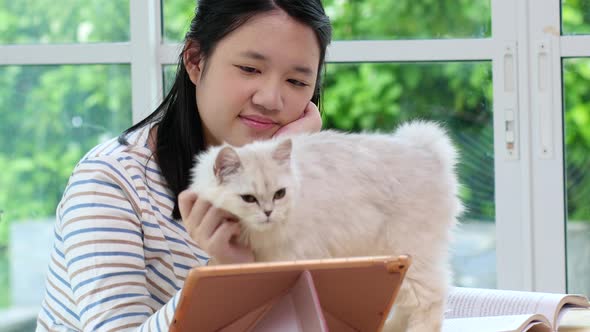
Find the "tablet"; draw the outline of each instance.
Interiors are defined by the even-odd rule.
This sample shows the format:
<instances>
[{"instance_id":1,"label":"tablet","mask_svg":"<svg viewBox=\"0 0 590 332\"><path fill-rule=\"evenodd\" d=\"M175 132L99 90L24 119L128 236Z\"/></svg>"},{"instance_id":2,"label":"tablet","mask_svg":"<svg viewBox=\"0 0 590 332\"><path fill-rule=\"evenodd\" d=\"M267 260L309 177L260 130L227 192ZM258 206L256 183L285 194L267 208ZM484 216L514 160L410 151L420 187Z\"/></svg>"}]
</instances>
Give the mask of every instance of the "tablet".
<instances>
[{"instance_id":1,"label":"tablet","mask_svg":"<svg viewBox=\"0 0 590 332\"><path fill-rule=\"evenodd\" d=\"M196 267L189 272L169 331L176 332L201 331L241 332L246 331L258 332L273 331L296 332L319 331L380 331L393 304L410 263L409 256L377 256L282 262L238 264Z\"/></svg>"}]
</instances>

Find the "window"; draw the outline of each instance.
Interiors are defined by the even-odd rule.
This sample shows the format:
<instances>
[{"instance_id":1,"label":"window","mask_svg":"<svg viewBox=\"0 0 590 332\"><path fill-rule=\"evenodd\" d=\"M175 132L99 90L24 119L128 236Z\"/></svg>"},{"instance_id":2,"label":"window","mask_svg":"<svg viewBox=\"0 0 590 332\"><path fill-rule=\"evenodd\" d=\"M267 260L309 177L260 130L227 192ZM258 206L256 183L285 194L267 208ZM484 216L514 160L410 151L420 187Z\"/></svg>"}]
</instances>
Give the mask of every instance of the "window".
<instances>
[{"instance_id":1,"label":"window","mask_svg":"<svg viewBox=\"0 0 590 332\"><path fill-rule=\"evenodd\" d=\"M574 51L562 51L563 89L564 163L564 186L566 205L566 237L567 291L575 293L590 294L590 281L587 276L590 275L590 265L587 258L590 250L590 209L587 202L590 195L590 176L588 172L590 164L590 115L590 48L584 48ZM567 35L573 45L587 45L587 39L590 32L590 0L578 0L576 1L562 1L561 16L562 35Z\"/></svg>"},{"instance_id":2,"label":"window","mask_svg":"<svg viewBox=\"0 0 590 332\"><path fill-rule=\"evenodd\" d=\"M589 176L590 124L590 0L533 0L516 0L438 1L328 0L323 2L334 23L334 39L328 53L323 106L325 127L351 130L392 129L401 121L419 117L440 120L447 125L463 156L459 168L463 188L461 195L469 209L458 232L452 260L457 285L590 294L590 267L585 257L590 248ZM84 1L66 0L58 4L47 1L6 2L0 5L0 144L0 256L0 323L4 309L31 306L34 317L43 291L27 285L42 285L46 266L46 248L50 245L55 207L75 162L93 145L116 134L153 111L173 81L182 40L194 12L194 1L178 0L147 1L142 0ZM24 250L21 234L36 234L27 239L39 244L39 251ZM22 292L24 284L31 295L15 299L10 293ZM70 15L61 15L66 7Z\"/></svg>"},{"instance_id":3,"label":"window","mask_svg":"<svg viewBox=\"0 0 590 332\"><path fill-rule=\"evenodd\" d=\"M14 66L0 66L0 100L2 100L0 132L0 164L3 170L0 174L0 192L2 249L0 257L0 305L26 306L40 304L43 296L42 288L31 288L31 285L44 285L44 278L47 268L47 254L52 242L54 215L65 185L77 161L96 144L117 135L131 124L130 88L131 86L129 65L88 65Z\"/></svg>"},{"instance_id":4,"label":"window","mask_svg":"<svg viewBox=\"0 0 590 332\"><path fill-rule=\"evenodd\" d=\"M453 260L456 283L465 286L496 287L495 228L493 121L492 107L493 103L491 54L470 52L471 43L456 38L485 38L491 35L491 10L489 1L451 2L435 4L425 1L380 1L370 0L351 2L337 1L324 1L325 9L332 20L334 32L333 53L329 55L323 95L324 127L353 131L368 130L392 130L402 121L417 118L440 120L449 126L464 158L460 165L462 180L466 184L462 195L470 211L463 219L464 225L459 232L456 254ZM172 0L163 2L165 39L180 42L194 9ZM164 87L169 90L175 75L174 57L169 57L170 64L163 67ZM430 38L451 39L448 45L426 40ZM441 53L432 52L430 44L438 44L437 49L447 49ZM443 62L408 62L426 56L426 60ZM490 44L485 39L477 45ZM474 236L482 241L472 241ZM449 54L449 48L457 49Z\"/></svg>"},{"instance_id":5,"label":"window","mask_svg":"<svg viewBox=\"0 0 590 332\"><path fill-rule=\"evenodd\" d=\"M57 5L52 1L45 0L33 1L6 1L1 4L0 21L0 44L41 44L74 43L120 42L129 40L129 0L115 0L107 1L93 0L81 2L74 0L63 0ZM66 9L68 14L64 15Z\"/></svg>"},{"instance_id":6,"label":"window","mask_svg":"<svg viewBox=\"0 0 590 332\"><path fill-rule=\"evenodd\" d=\"M130 0L116 0L105 3L101 1L63 1L59 6L49 1L38 1L32 6L28 1L0 3L0 166L0 238L0 331L8 321L16 330L31 330L43 296L49 249L52 243L55 210L67 181L77 161L96 144L117 135L132 124L132 72L128 54L130 35ZM22 325L13 318L23 316ZM69 15L62 15L66 9Z\"/></svg>"},{"instance_id":7,"label":"window","mask_svg":"<svg viewBox=\"0 0 590 332\"><path fill-rule=\"evenodd\" d=\"M569 292L590 294L590 282L587 277L590 272L590 265L588 261L588 252L590 252L590 207L588 203L590 195L590 175L588 171L590 167L590 116L590 58L572 58L563 60L564 88L564 109L565 181L567 224L566 238L567 242L567 283Z\"/></svg>"},{"instance_id":8,"label":"window","mask_svg":"<svg viewBox=\"0 0 590 332\"><path fill-rule=\"evenodd\" d=\"M323 101L324 127L348 131L392 131L400 122L415 119L429 119L441 122L447 127L461 155L458 171L462 186L461 196L467 209L463 217L453 258L454 284L463 286L496 288L495 251L495 226L493 125L492 100L492 69L490 61L472 61L464 62L382 63L328 64ZM477 241L470 240L475 236Z\"/></svg>"},{"instance_id":9,"label":"window","mask_svg":"<svg viewBox=\"0 0 590 332\"><path fill-rule=\"evenodd\" d=\"M372 0L356 1L329 0L323 2L327 13L331 18L334 30L334 40L382 40L415 39L468 38L484 38L491 36L491 9L489 0L463 1L430 1L426 0L376 1Z\"/></svg>"}]
</instances>

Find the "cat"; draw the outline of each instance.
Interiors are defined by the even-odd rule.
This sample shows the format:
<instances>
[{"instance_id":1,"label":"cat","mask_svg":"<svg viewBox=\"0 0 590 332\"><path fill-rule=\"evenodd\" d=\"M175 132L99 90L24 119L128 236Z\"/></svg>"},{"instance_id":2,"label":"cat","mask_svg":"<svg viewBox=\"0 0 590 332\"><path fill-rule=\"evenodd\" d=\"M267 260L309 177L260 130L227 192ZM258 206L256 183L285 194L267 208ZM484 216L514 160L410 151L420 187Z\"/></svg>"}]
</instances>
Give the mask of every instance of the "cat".
<instances>
[{"instance_id":1,"label":"cat","mask_svg":"<svg viewBox=\"0 0 590 332\"><path fill-rule=\"evenodd\" d=\"M462 210L462 204L458 197L459 184L455 171L457 152L445 130L434 122L416 121L401 125L392 134L374 133L356 134L327 130L312 134L302 134L251 143L240 147L225 145L211 148L197 157L192 173L191 189L217 207L225 210L240 218L241 231L239 241L250 246L254 252L257 261L273 261L339 257L410 254L412 262L397 298L392 317L387 321L384 331L434 332L441 329L446 298L451 276L448 261L448 254L452 231Z\"/></svg>"}]
</instances>

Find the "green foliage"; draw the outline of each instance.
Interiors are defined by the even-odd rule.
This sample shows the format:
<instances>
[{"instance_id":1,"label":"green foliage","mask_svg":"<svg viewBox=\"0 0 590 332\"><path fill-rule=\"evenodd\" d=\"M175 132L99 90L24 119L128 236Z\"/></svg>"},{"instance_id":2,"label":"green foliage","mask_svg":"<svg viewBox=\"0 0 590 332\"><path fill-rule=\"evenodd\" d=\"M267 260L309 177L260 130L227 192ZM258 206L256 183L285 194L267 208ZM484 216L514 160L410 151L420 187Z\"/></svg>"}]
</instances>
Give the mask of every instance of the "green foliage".
<instances>
[{"instance_id":1,"label":"green foliage","mask_svg":"<svg viewBox=\"0 0 590 332\"><path fill-rule=\"evenodd\" d=\"M491 36L491 12L489 0L460 0L450 1L428 0L395 0L384 1L372 0L328 0L323 2L327 12L333 23L335 39L410 39L487 37Z\"/></svg>"},{"instance_id":2,"label":"green foliage","mask_svg":"<svg viewBox=\"0 0 590 332\"><path fill-rule=\"evenodd\" d=\"M324 123L326 127L350 131L392 130L401 122L413 119L430 119L439 121L447 126L463 156L459 169L461 181L464 185L461 194L468 208L465 218L493 221L495 217L492 118L492 89L491 62L451 62L447 63L409 63L399 64L377 63L328 65L323 100ZM409 1L345 1L332 0L324 2L328 14L333 22L335 39L408 39L489 37L491 32L491 17L490 2L465 0L444 2L433 0Z\"/></svg>"},{"instance_id":3,"label":"green foliage","mask_svg":"<svg viewBox=\"0 0 590 332\"><path fill-rule=\"evenodd\" d=\"M14 87L10 89L0 89L0 97L2 120L0 134L0 166L3 170L0 175L0 206L3 211L3 220L8 221L35 219L51 216L54 212L66 182L74 166L84 153L100 141L116 135L131 123L130 90L130 71L128 65L95 65L69 66L10 66L0 67L0 80L3 86ZM8 223L2 222L0 228L7 227Z\"/></svg>"},{"instance_id":4,"label":"green foliage","mask_svg":"<svg viewBox=\"0 0 590 332\"><path fill-rule=\"evenodd\" d=\"M562 30L564 35L589 34L590 32L590 2L587 0L562 0L562 9L561 13L562 19Z\"/></svg>"},{"instance_id":5,"label":"green foliage","mask_svg":"<svg viewBox=\"0 0 590 332\"><path fill-rule=\"evenodd\" d=\"M590 207L587 202L590 195L590 179L588 172L590 165L590 59L568 59L564 60L565 112L564 120L565 124L566 174L567 201L568 219L576 221L590 221Z\"/></svg>"},{"instance_id":6,"label":"green foliage","mask_svg":"<svg viewBox=\"0 0 590 332\"><path fill-rule=\"evenodd\" d=\"M453 62L451 63L421 63L389 64L385 63L361 64L328 64L323 101L324 127L356 132L361 131L391 131L401 122L413 119L431 119L445 124L451 133L462 155L459 172L461 182L464 186L461 195L469 209L465 217L469 219L494 221L494 197L493 140L492 127L492 87L491 62Z\"/></svg>"},{"instance_id":7,"label":"green foliage","mask_svg":"<svg viewBox=\"0 0 590 332\"><path fill-rule=\"evenodd\" d=\"M5 0L0 0L0 44L53 43L63 43L106 42L125 41L129 40L129 0L87 0L83 1L75 0L61 0L57 3L51 0L21 0L17 1Z\"/></svg>"},{"instance_id":8,"label":"green foliage","mask_svg":"<svg viewBox=\"0 0 590 332\"><path fill-rule=\"evenodd\" d=\"M7 286L9 283L9 271L10 273L9 267L8 256L1 254L0 250L0 308L8 307L10 304L10 292Z\"/></svg>"},{"instance_id":9,"label":"green foliage","mask_svg":"<svg viewBox=\"0 0 590 332\"><path fill-rule=\"evenodd\" d=\"M164 22L163 27L163 32L164 40L170 42L174 41L176 42L184 40L184 36L190 25L190 22L194 15L197 1L193 0L162 0L163 10L162 8Z\"/></svg>"}]
</instances>

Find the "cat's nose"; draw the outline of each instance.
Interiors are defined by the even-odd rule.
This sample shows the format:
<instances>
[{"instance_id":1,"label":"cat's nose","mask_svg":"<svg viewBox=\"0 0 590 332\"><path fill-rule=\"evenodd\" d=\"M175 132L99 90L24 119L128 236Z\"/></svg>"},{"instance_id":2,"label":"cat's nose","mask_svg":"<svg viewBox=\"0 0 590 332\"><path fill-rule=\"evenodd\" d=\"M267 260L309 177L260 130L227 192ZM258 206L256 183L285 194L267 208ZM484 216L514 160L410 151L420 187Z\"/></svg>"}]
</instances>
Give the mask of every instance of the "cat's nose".
<instances>
[{"instance_id":1,"label":"cat's nose","mask_svg":"<svg viewBox=\"0 0 590 332\"><path fill-rule=\"evenodd\" d=\"M265 210L264 212L267 217L271 215L270 214L272 213L272 210L268 211Z\"/></svg>"}]
</instances>

